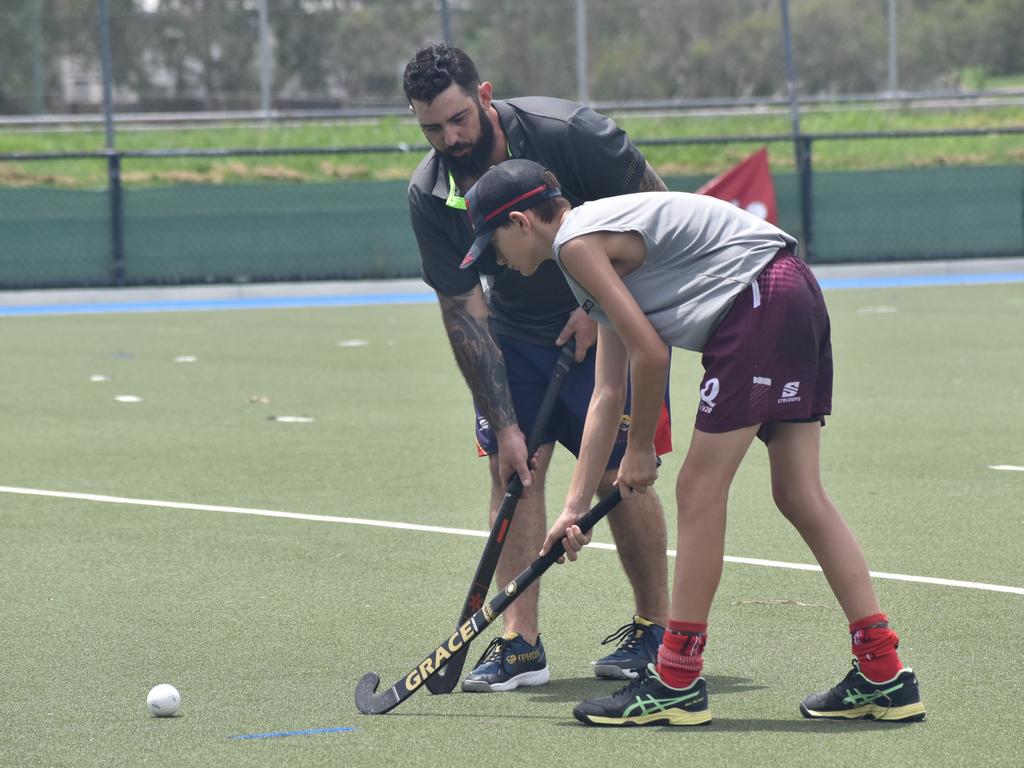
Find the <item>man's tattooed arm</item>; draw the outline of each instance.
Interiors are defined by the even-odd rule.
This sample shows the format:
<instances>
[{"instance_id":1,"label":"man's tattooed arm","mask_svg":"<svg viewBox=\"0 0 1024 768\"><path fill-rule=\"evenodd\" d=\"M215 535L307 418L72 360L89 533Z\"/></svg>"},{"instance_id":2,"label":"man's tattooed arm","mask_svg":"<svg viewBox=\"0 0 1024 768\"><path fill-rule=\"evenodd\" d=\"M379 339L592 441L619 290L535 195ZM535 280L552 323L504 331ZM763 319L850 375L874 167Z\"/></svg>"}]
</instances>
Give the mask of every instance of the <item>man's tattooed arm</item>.
<instances>
[{"instance_id":1,"label":"man's tattooed arm","mask_svg":"<svg viewBox=\"0 0 1024 768\"><path fill-rule=\"evenodd\" d=\"M476 403L495 432L517 423L509 388L504 360L500 348L489 330L487 305L481 288L477 287L468 293L455 296L438 295L444 325L457 363Z\"/></svg>"},{"instance_id":2,"label":"man's tattooed arm","mask_svg":"<svg viewBox=\"0 0 1024 768\"><path fill-rule=\"evenodd\" d=\"M645 169L638 191L639 192L664 191L668 191L667 187L663 181L647 162Z\"/></svg>"}]
</instances>

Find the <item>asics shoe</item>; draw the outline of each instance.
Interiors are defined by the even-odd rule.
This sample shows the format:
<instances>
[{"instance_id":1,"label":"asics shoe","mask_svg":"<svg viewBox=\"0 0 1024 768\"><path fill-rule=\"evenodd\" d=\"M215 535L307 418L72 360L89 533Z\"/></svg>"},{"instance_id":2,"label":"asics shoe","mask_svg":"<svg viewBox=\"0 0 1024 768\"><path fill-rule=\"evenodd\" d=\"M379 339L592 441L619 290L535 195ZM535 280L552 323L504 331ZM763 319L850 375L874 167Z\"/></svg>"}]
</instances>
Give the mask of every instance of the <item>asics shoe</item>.
<instances>
[{"instance_id":1,"label":"asics shoe","mask_svg":"<svg viewBox=\"0 0 1024 768\"><path fill-rule=\"evenodd\" d=\"M583 701L572 710L576 719L586 724L606 726L677 725L703 725L711 722L706 682L703 677L699 677L686 689L673 688L664 683L657 674L654 664L650 664L631 683L607 697Z\"/></svg>"},{"instance_id":2,"label":"asics shoe","mask_svg":"<svg viewBox=\"0 0 1024 768\"><path fill-rule=\"evenodd\" d=\"M800 705L800 711L803 716L809 718L844 719L867 719L891 721L916 721L924 719L926 712L921 700L917 678L911 669L905 668L890 680L878 684L865 678L854 659L853 668L839 684L830 690L808 696Z\"/></svg>"},{"instance_id":3,"label":"asics shoe","mask_svg":"<svg viewBox=\"0 0 1024 768\"><path fill-rule=\"evenodd\" d=\"M626 680L636 678L650 663L657 663L658 650L665 630L662 626L648 621L638 615L634 615L632 622L621 627L603 640L602 645L620 641L615 651L594 662L594 671L597 678Z\"/></svg>"},{"instance_id":4,"label":"asics shoe","mask_svg":"<svg viewBox=\"0 0 1024 768\"><path fill-rule=\"evenodd\" d=\"M481 656L472 672L463 680L462 687L465 692L486 692L509 691L521 686L538 686L547 683L550 678L545 652L539 636L536 645L530 645L517 633L509 633L498 637L491 641Z\"/></svg>"}]
</instances>

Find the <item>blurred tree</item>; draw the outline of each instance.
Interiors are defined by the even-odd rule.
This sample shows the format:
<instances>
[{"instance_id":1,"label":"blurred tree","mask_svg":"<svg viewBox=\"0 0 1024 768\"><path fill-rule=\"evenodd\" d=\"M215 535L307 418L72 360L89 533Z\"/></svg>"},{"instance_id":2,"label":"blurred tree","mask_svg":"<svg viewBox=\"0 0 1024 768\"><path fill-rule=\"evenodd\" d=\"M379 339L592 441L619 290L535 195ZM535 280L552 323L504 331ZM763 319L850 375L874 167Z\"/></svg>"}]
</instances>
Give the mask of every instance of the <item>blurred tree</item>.
<instances>
[{"instance_id":1,"label":"blurred tree","mask_svg":"<svg viewBox=\"0 0 1024 768\"><path fill-rule=\"evenodd\" d=\"M687 57L691 70L692 96L701 98L720 97L764 97L785 93L785 78L780 16L776 2L750 3L741 19L719 19L711 36L702 36L693 47L691 55Z\"/></svg>"},{"instance_id":2,"label":"blurred tree","mask_svg":"<svg viewBox=\"0 0 1024 768\"><path fill-rule=\"evenodd\" d=\"M460 13L455 34L457 45L467 51L474 60L482 78L494 82L498 98L540 94L568 98L574 97L576 89L575 0L492 0L488 2L465 3L467 7Z\"/></svg>"},{"instance_id":3,"label":"blurred tree","mask_svg":"<svg viewBox=\"0 0 1024 768\"><path fill-rule=\"evenodd\" d=\"M768 96L786 93L778 0L586 0L590 98L598 101ZM115 98L121 109L252 109L260 106L259 0L110 0ZM440 0L267 0L273 61L272 105L288 108L401 104L401 71L420 43L441 39ZM0 113L23 113L38 108L44 94L53 112L98 108L97 4L95 0L4 0L0 5ZM928 89L983 84L986 77L1024 73L1024 7L1021 0L900 0L898 22L899 85L905 89ZM448 0L455 42L468 51L501 96L540 94L576 98L576 0ZM866 93L887 87L886 0L791 0L794 46L800 94Z\"/></svg>"},{"instance_id":4,"label":"blurred tree","mask_svg":"<svg viewBox=\"0 0 1024 768\"><path fill-rule=\"evenodd\" d=\"M33 78L33 61L32 5L40 0L14 0L5 4L0 11L0 113L18 113L28 111L31 98Z\"/></svg>"},{"instance_id":5,"label":"blurred tree","mask_svg":"<svg viewBox=\"0 0 1024 768\"><path fill-rule=\"evenodd\" d=\"M438 5L432 0L375 0L371 2L349 2L350 9L338 17L337 38L331 48L328 61L332 78L339 88L341 97L349 102L362 103L403 100L401 80L405 65L424 38L436 40L441 37Z\"/></svg>"},{"instance_id":6,"label":"blurred tree","mask_svg":"<svg viewBox=\"0 0 1024 768\"><path fill-rule=\"evenodd\" d=\"M155 27L156 34L147 35L148 48L140 54L151 87L158 83L173 102L194 100L205 109L252 108L258 105L258 24L257 7L252 0L155 0L151 5L159 22Z\"/></svg>"},{"instance_id":7,"label":"blurred tree","mask_svg":"<svg viewBox=\"0 0 1024 768\"><path fill-rule=\"evenodd\" d=\"M330 54L340 26L339 15L331 4L321 3L306 9L295 3L284 0L275 0L269 5L268 14L275 41L275 60L273 93L321 94L326 95L330 90L331 77Z\"/></svg>"},{"instance_id":8,"label":"blurred tree","mask_svg":"<svg viewBox=\"0 0 1024 768\"><path fill-rule=\"evenodd\" d=\"M1024 74L1024 4L1019 0L986 0L982 5L981 19L977 32L979 39L980 52L979 61L983 63L991 75L1007 75Z\"/></svg>"},{"instance_id":9,"label":"blurred tree","mask_svg":"<svg viewBox=\"0 0 1024 768\"><path fill-rule=\"evenodd\" d=\"M884 90L887 83L887 26L885 2L863 2L859 0L802 0L793 4L793 47L801 93L823 94L864 93Z\"/></svg>"}]
</instances>

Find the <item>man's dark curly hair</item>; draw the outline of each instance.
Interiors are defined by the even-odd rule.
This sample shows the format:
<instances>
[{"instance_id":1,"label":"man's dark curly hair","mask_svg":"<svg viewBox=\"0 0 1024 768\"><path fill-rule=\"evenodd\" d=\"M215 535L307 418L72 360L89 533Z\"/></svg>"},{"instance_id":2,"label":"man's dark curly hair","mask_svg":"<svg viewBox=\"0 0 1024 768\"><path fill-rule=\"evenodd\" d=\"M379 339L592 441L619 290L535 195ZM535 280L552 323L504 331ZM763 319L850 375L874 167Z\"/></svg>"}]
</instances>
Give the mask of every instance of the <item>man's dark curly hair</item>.
<instances>
[{"instance_id":1,"label":"man's dark curly hair","mask_svg":"<svg viewBox=\"0 0 1024 768\"><path fill-rule=\"evenodd\" d=\"M475 96L480 81L476 66L465 52L447 43L435 43L421 46L405 68L403 79L403 86L405 94L410 103L414 100L429 104L454 82L468 94Z\"/></svg>"}]
</instances>

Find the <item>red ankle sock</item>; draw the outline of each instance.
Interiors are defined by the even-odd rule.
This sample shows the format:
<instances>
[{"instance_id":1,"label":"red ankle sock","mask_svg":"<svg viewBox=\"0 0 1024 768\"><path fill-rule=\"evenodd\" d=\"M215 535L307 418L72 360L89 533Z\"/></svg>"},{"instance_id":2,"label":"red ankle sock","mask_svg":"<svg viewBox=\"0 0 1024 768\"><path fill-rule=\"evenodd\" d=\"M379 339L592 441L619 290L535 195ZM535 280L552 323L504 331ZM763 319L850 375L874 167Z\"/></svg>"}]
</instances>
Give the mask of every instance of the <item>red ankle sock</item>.
<instances>
[{"instance_id":1,"label":"red ankle sock","mask_svg":"<svg viewBox=\"0 0 1024 768\"><path fill-rule=\"evenodd\" d=\"M701 673L703 666L703 652L707 639L707 624L670 621L659 650L656 668L660 678L669 686L681 689L689 687Z\"/></svg>"},{"instance_id":2,"label":"red ankle sock","mask_svg":"<svg viewBox=\"0 0 1024 768\"><path fill-rule=\"evenodd\" d=\"M903 667L897 652L899 637L888 625L888 617L884 614L875 614L863 618L849 625L852 639L852 651L856 657L861 673L872 682L882 682L892 679Z\"/></svg>"}]
</instances>

